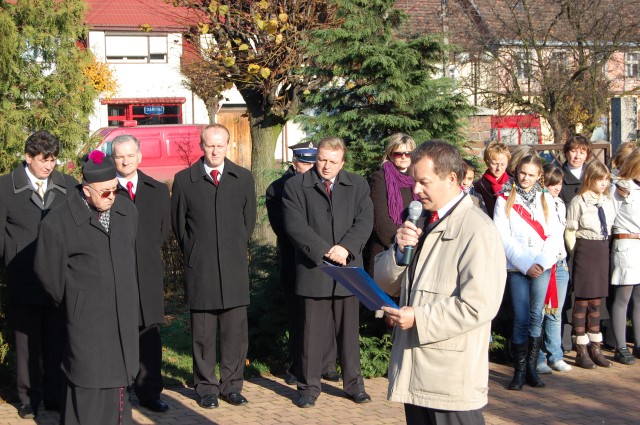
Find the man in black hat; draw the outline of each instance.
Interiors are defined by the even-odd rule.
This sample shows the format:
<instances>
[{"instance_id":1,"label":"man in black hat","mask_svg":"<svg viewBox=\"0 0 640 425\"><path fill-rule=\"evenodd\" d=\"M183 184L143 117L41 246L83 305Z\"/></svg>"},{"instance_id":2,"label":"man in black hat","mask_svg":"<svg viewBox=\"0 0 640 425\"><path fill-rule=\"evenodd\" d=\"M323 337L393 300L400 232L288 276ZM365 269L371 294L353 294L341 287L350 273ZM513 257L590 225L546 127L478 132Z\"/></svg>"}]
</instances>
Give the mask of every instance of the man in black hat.
<instances>
[{"instance_id":1,"label":"man in black hat","mask_svg":"<svg viewBox=\"0 0 640 425\"><path fill-rule=\"evenodd\" d=\"M292 163L283 176L271 183L266 192L266 206L270 223L277 238L277 245L279 253L280 279L284 295L286 308L289 315L289 348L290 364L285 380L288 385L293 385L297 383L296 373L301 355L300 347L301 323L299 305L300 301L295 293L295 250L284 229L284 224L282 200L285 183L296 174L303 174L313 168L316 162L317 146L312 142L304 142L289 147L292 151ZM336 350L335 337L331 333L327 338L326 350L324 356L322 377L327 380L335 382L340 381L340 376L336 371L336 366L335 362L337 354ZM332 325L327 327L332 330Z\"/></svg>"},{"instance_id":2,"label":"man in black hat","mask_svg":"<svg viewBox=\"0 0 640 425\"><path fill-rule=\"evenodd\" d=\"M60 367L65 341L65 326L63 311L55 306L43 290L33 271L33 259L39 223L55 206L62 204L78 182L72 177L56 170L56 163L59 150L59 140L47 131L37 131L28 137L25 144L25 161L8 174L0 177L0 258L4 259L8 288L8 320L15 334L16 372L16 385L20 404L18 411L20 417L26 419L34 418L41 400L47 410L59 410L64 381ZM43 384L40 384L40 363L42 359Z\"/></svg>"},{"instance_id":3,"label":"man in black hat","mask_svg":"<svg viewBox=\"0 0 640 425\"><path fill-rule=\"evenodd\" d=\"M83 181L70 195L64 204L52 210L40 224L34 263L35 273L54 302L65 306L68 341L61 365L67 379L60 424L132 424L132 417L127 390L138 373L138 292L136 280L135 245L138 215L134 204L116 196L117 188L116 170L112 160L99 151L93 151L82 161Z\"/></svg>"}]
</instances>

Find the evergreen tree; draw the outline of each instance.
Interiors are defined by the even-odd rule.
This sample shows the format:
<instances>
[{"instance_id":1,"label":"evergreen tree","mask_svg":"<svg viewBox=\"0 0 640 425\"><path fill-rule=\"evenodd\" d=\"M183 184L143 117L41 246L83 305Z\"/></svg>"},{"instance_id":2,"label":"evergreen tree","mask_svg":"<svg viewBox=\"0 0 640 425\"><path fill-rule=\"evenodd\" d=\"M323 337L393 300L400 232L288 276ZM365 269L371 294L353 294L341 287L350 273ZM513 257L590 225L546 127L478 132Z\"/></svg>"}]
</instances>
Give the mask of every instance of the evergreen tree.
<instances>
[{"instance_id":1,"label":"evergreen tree","mask_svg":"<svg viewBox=\"0 0 640 425\"><path fill-rule=\"evenodd\" d=\"M311 114L298 117L306 130L312 133L311 138L316 140L329 135L343 137L349 148L349 168L361 174L367 175L380 166L387 137L397 132L408 133L419 143L428 139L437 138L456 143L461 141L460 119L469 115L472 111L461 93L456 92L453 80L440 77L442 60L446 52L446 45L438 38L426 36L407 40L398 37L397 31L407 17L402 12L393 8L394 0L336 0L338 7L338 17L342 22L341 27L315 30L307 46L309 55L314 58L314 65L305 71L326 83L317 89L307 91L304 105Z\"/></svg>"},{"instance_id":2,"label":"evergreen tree","mask_svg":"<svg viewBox=\"0 0 640 425\"><path fill-rule=\"evenodd\" d=\"M84 71L93 59L91 53L78 47L77 42L85 36L84 20L86 4L83 0L22 0L12 1L0 0L0 173L6 173L23 158L24 142L30 133L37 130L48 130L61 140L61 158L74 158L81 143L88 139L88 117L93 111L93 102L97 94Z\"/></svg>"}]
</instances>

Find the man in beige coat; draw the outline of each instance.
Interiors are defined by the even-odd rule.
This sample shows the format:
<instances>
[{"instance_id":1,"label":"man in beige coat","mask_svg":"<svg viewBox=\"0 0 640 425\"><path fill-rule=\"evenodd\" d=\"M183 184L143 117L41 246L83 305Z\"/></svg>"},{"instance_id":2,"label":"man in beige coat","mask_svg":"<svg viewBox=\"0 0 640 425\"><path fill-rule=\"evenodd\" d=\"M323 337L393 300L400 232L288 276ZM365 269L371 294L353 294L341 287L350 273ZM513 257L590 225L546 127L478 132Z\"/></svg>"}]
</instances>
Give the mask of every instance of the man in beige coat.
<instances>
[{"instance_id":1,"label":"man in beige coat","mask_svg":"<svg viewBox=\"0 0 640 425\"><path fill-rule=\"evenodd\" d=\"M398 230L394 247L376 256L375 271L376 280L388 294L400 296L400 309L384 308L388 323L395 326L389 371L389 400L404 403L407 424L484 424L481 408L487 404L488 378L488 348L490 337L490 322L497 312L501 301L506 279L506 263L503 246L498 232L490 218L473 204L460 188L463 175L462 159L456 148L442 141L428 141L414 150L409 172L416 182L414 190L425 210L430 212L427 226L420 228L407 221ZM407 246L415 246L415 258L410 266L397 265Z\"/></svg>"}]
</instances>

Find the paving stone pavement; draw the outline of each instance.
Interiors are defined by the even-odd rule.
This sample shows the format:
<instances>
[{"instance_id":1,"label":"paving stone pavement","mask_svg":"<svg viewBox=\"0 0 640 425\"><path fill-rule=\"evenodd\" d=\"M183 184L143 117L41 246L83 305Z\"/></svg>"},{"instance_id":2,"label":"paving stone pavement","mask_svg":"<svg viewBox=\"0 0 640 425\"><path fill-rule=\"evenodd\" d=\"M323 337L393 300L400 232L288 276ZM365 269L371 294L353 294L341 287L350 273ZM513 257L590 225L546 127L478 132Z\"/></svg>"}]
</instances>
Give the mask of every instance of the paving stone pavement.
<instances>
[{"instance_id":1,"label":"paving stone pavement","mask_svg":"<svg viewBox=\"0 0 640 425\"><path fill-rule=\"evenodd\" d=\"M635 365L627 366L616 363L609 369L584 370L574 367L572 371L543 376L546 388L525 387L522 391L510 391L506 389L512 374L512 367L490 363L490 380L489 405L483 410L487 425L517 424L528 425L540 424L551 425L569 424L576 425L597 425L640 424L639 390L640 376L640 361ZM250 402L247 406L235 407L220 400L220 408L209 410L200 408L196 403L194 390L190 388L170 388L165 390L162 397L172 408L162 415L140 408L134 401L134 423L139 424L193 425L206 424L319 424L403 424L404 420L402 404L386 402L387 380L383 378L366 380L366 388L373 400L370 404L357 405L345 397L340 384L323 383L323 391L314 408L304 409L297 408L293 403L297 396L295 387L287 386L281 377L264 377L247 380L243 392ZM58 414L42 411L35 420L22 420L18 417L15 404L0 404L0 425L57 425ZM572 365L576 354L572 352L564 359ZM612 359L612 352L605 352L608 358Z\"/></svg>"}]
</instances>

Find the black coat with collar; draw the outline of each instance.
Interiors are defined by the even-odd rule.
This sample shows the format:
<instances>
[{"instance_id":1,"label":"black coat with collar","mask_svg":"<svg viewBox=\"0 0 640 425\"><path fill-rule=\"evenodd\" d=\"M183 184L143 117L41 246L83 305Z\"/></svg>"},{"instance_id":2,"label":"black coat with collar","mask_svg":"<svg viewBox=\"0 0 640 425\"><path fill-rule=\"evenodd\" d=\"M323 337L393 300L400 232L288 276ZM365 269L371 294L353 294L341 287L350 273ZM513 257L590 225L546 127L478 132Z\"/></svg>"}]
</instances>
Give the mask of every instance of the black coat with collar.
<instances>
[{"instance_id":1,"label":"black coat with collar","mask_svg":"<svg viewBox=\"0 0 640 425\"><path fill-rule=\"evenodd\" d=\"M563 183L561 191L559 195L563 202L568 206L571 201L576 195L579 189L582 184L582 180L575 177L575 175L571 173L567 163L565 162L562 167L563 177ZM586 166L586 163L583 167L583 173Z\"/></svg>"},{"instance_id":2,"label":"black coat with collar","mask_svg":"<svg viewBox=\"0 0 640 425\"><path fill-rule=\"evenodd\" d=\"M55 206L63 204L68 194L79 183L72 177L54 170L49 177L43 203L41 199L31 184L23 165L16 168L10 173L0 177L0 255L4 260L7 275L8 287L8 300L10 304L47 305L51 301L33 272L33 259L39 223L49 212Z\"/></svg>"},{"instance_id":3,"label":"black coat with collar","mask_svg":"<svg viewBox=\"0 0 640 425\"><path fill-rule=\"evenodd\" d=\"M170 204L169 190L165 184L158 181L138 170L138 181L134 202L138 211L138 227L136 239L136 254L138 285L140 301L142 325L147 326L164 321L164 267L161 256L161 249L171 227ZM119 196L130 201L127 189L120 186Z\"/></svg>"},{"instance_id":4,"label":"black coat with collar","mask_svg":"<svg viewBox=\"0 0 640 425\"><path fill-rule=\"evenodd\" d=\"M332 246L340 245L348 250L350 254L349 266L363 266L362 251L371 233L373 225L373 206L370 196L368 183L363 177L341 170L335 178L331 202L315 168L303 174L291 178L285 185L283 200L285 229L295 248L296 270L296 293L301 296L310 297L327 297L352 295L348 290L325 274L319 267L323 262L323 257Z\"/></svg>"},{"instance_id":5,"label":"black coat with collar","mask_svg":"<svg viewBox=\"0 0 640 425\"><path fill-rule=\"evenodd\" d=\"M224 159L224 170L217 188L205 171L203 157L190 167L177 173L174 180L171 199L172 219L173 230L183 253L185 269L184 273L186 302L191 310L211 310L232 308L249 304L248 244L256 222L256 197L254 181L250 171L237 165L228 159Z\"/></svg>"},{"instance_id":6,"label":"black coat with collar","mask_svg":"<svg viewBox=\"0 0 640 425\"><path fill-rule=\"evenodd\" d=\"M139 305L135 265L135 238L137 227L137 212L134 205L117 196L110 210L110 228L108 233L99 221L97 213L90 211L80 195L81 186L77 186L65 203L53 209L41 223L34 261L36 275L42 280L44 289L49 293L55 303L65 305L68 342L63 359L62 368L68 378L74 385L86 388L112 388L126 386L132 383L138 371L138 317Z\"/></svg>"},{"instance_id":7,"label":"black coat with collar","mask_svg":"<svg viewBox=\"0 0 640 425\"><path fill-rule=\"evenodd\" d=\"M266 192L266 205L269 221L274 232L277 238L277 243L279 251L280 277L281 282L287 291L293 291L295 283L295 253L294 248L285 231L282 199L285 185L287 181L296 175L292 165L283 176L271 183Z\"/></svg>"}]
</instances>

